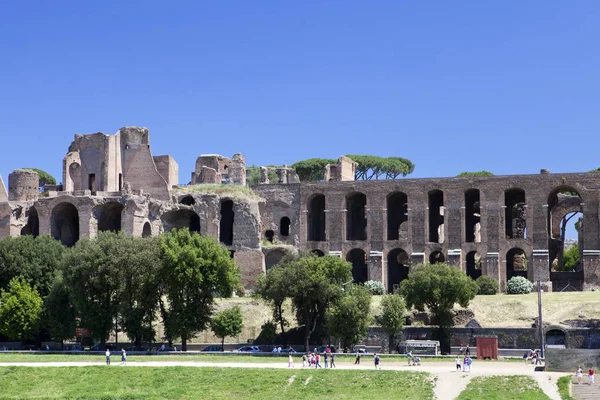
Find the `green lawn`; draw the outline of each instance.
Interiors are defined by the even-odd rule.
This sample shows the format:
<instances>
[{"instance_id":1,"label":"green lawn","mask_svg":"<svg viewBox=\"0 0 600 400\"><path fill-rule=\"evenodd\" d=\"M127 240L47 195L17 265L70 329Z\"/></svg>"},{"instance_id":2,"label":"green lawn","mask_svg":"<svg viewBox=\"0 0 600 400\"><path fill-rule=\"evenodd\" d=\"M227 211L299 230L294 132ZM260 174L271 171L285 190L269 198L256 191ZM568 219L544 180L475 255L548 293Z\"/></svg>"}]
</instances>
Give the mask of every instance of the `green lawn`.
<instances>
[{"instance_id":1,"label":"green lawn","mask_svg":"<svg viewBox=\"0 0 600 400\"><path fill-rule=\"evenodd\" d=\"M545 400L549 399L539 387L537 383L533 378L524 376L492 376L490 377L477 377L473 378L466 388L459 396L457 400L479 400L483 399L490 400Z\"/></svg>"},{"instance_id":2,"label":"green lawn","mask_svg":"<svg viewBox=\"0 0 600 400\"><path fill-rule=\"evenodd\" d=\"M316 398L339 399L377 399L396 398L414 400L433 399L433 381L428 374L420 372L373 370L366 371L316 370L269 370L232 368L146 367L99 366L95 367L0 367L0 395L2 399L70 399L74 398L97 399L194 399L201 398L218 400L255 399L295 399Z\"/></svg>"}]
</instances>

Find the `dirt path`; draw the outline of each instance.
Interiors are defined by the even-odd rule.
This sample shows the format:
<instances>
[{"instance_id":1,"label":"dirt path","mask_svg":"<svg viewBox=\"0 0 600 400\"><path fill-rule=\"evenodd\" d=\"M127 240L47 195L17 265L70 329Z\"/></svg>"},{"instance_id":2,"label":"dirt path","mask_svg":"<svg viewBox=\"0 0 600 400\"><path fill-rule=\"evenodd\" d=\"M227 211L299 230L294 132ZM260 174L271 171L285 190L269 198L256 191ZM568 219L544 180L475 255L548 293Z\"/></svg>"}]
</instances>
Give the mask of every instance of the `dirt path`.
<instances>
[{"instance_id":1,"label":"dirt path","mask_svg":"<svg viewBox=\"0 0 600 400\"><path fill-rule=\"evenodd\" d=\"M434 392L438 400L453 400L464 390L472 378L478 376L509 375L523 375L530 376L536 380L543 391L551 400L560 400L556 383L559 378L567 374L554 372L536 372L533 366L514 362L493 362L479 363L475 361L472 366L472 373L456 372L454 360L447 362L430 362L424 363L420 366L411 366L398 362L382 362L382 369L393 370L421 371L430 373L437 378ZM195 361L164 361L128 362L126 366L145 367L167 367L172 366L205 367L268 368L287 369L287 361L280 363L248 363L222 362L218 363ZM21 362L19 363L0 363L0 367L7 366L50 367L77 366L83 367L104 365L104 362ZM374 369L373 363L365 362L359 366L348 363L339 363L338 368L346 370L357 369ZM110 367L123 367L116 361ZM301 365L297 364L295 369L301 369Z\"/></svg>"}]
</instances>

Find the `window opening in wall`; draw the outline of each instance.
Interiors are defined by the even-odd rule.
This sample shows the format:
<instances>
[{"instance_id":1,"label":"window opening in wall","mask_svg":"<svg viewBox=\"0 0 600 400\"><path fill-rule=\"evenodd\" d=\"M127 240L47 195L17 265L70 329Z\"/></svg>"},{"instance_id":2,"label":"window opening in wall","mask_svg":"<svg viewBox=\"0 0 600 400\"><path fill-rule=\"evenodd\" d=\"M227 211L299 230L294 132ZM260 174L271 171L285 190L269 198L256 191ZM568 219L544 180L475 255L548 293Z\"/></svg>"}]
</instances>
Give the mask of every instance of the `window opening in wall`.
<instances>
[{"instance_id":1,"label":"window opening in wall","mask_svg":"<svg viewBox=\"0 0 600 400\"><path fill-rule=\"evenodd\" d=\"M407 194L400 192L396 192L387 196L387 240L391 240L408 239L408 231L405 223L408 219L408 207Z\"/></svg>"},{"instance_id":2,"label":"window opening in wall","mask_svg":"<svg viewBox=\"0 0 600 400\"><path fill-rule=\"evenodd\" d=\"M551 329L546 332L546 339L545 343L548 345L559 345L566 346L566 334L564 331L556 329Z\"/></svg>"},{"instance_id":3,"label":"window opening in wall","mask_svg":"<svg viewBox=\"0 0 600 400\"><path fill-rule=\"evenodd\" d=\"M21 235L31 235L34 237L39 237L39 217L37 211L35 207L31 207L27 212L28 218L26 226L21 229Z\"/></svg>"},{"instance_id":4,"label":"window opening in wall","mask_svg":"<svg viewBox=\"0 0 600 400\"><path fill-rule=\"evenodd\" d=\"M88 190L90 190L94 195L96 192L96 179L95 174L89 174L88 185Z\"/></svg>"},{"instance_id":5,"label":"window opening in wall","mask_svg":"<svg viewBox=\"0 0 600 400\"><path fill-rule=\"evenodd\" d=\"M466 259L466 270L467 276L471 277L474 281L482 275L481 262L481 257L479 253L475 251L472 251L467 254Z\"/></svg>"},{"instance_id":6,"label":"window opening in wall","mask_svg":"<svg viewBox=\"0 0 600 400\"><path fill-rule=\"evenodd\" d=\"M442 191L438 190L434 190L429 193L428 209L429 221L429 242L438 243L444 243L444 196Z\"/></svg>"},{"instance_id":7,"label":"window opening in wall","mask_svg":"<svg viewBox=\"0 0 600 400\"><path fill-rule=\"evenodd\" d=\"M143 227L142 236L144 238L151 237L152 235L152 231L151 226L149 222L146 222Z\"/></svg>"},{"instance_id":8,"label":"window opening in wall","mask_svg":"<svg viewBox=\"0 0 600 400\"><path fill-rule=\"evenodd\" d=\"M326 256L324 255L326 254L322 251L318 249L315 249L310 252L314 254L315 254L320 257Z\"/></svg>"},{"instance_id":9,"label":"window opening in wall","mask_svg":"<svg viewBox=\"0 0 600 400\"><path fill-rule=\"evenodd\" d=\"M171 211L164 214L161 219L162 219L165 231L168 232L174 229L188 228L192 232L200 232L200 218L198 214L191 210L187 209L180 209Z\"/></svg>"},{"instance_id":10,"label":"window opening in wall","mask_svg":"<svg viewBox=\"0 0 600 400\"><path fill-rule=\"evenodd\" d=\"M54 207L51 213L51 234L54 239L61 241L62 244L66 246L73 246L79 239L79 217L77 208L72 203L61 203Z\"/></svg>"},{"instance_id":11,"label":"window opening in wall","mask_svg":"<svg viewBox=\"0 0 600 400\"><path fill-rule=\"evenodd\" d=\"M365 283L368 279L368 269L366 259L366 254L363 250L359 249L352 249L347 255L346 260L352 264L352 274L354 283Z\"/></svg>"},{"instance_id":12,"label":"window opening in wall","mask_svg":"<svg viewBox=\"0 0 600 400\"><path fill-rule=\"evenodd\" d=\"M389 252L387 258L388 293L397 293L401 282L408 278L409 269L409 256L407 252L402 249L398 248Z\"/></svg>"},{"instance_id":13,"label":"window opening in wall","mask_svg":"<svg viewBox=\"0 0 600 400\"><path fill-rule=\"evenodd\" d=\"M507 281L516 276L521 276L527 278L527 273L528 269L527 262L527 258L525 253L522 249L518 248L513 248L507 252L506 259L506 277Z\"/></svg>"},{"instance_id":14,"label":"window opening in wall","mask_svg":"<svg viewBox=\"0 0 600 400\"><path fill-rule=\"evenodd\" d=\"M122 173L119 173L118 178L118 189L120 192L123 188L123 178Z\"/></svg>"},{"instance_id":15,"label":"window opening in wall","mask_svg":"<svg viewBox=\"0 0 600 400\"><path fill-rule=\"evenodd\" d=\"M233 245L233 229L234 221L233 200L226 200L221 202L221 208L220 215L221 213L220 226L220 234L219 236L220 242L228 246Z\"/></svg>"},{"instance_id":16,"label":"window opening in wall","mask_svg":"<svg viewBox=\"0 0 600 400\"><path fill-rule=\"evenodd\" d=\"M280 234L285 237L289 236L290 232L290 226L291 222L289 218L287 217L282 217L280 221Z\"/></svg>"},{"instance_id":17,"label":"window opening in wall","mask_svg":"<svg viewBox=\"0 0 600 400\"><path fill-rule=\"evenodd\" d=\"M443 263L445 262L445 258L444 254L440 251L433 251L430 255L429 259L429 263L432 264L439 263Z\"/></svg>"},{"instance_id":18,"label":"window opening in wall","mask_svg":"<svg viewBox=\"0 0 600 400\"><path fill-rule=\"evenodd\" d=\"M230 250L230 258L233 259L235 258L235 252L234 250Z\"/></svg>"},{"instance_id":19,"label":"window opening in wall","mask_svg":"<svg viewBox=\"0 0 600 400\"><path fill-rule=\"evenodd\" d=\"M481 221L480 206L480 191L477 189L471 189L465 192L465 238L466 242L481 242L480 221Z\"/></svg>"},{"instance_id":20,"label":"window opening in wall","mask_svg":"<svg viewBox=\"0 0 600 400\"><path fill-rule=\"evenodd\" d=\"M265 232L265 237L267 240L268 241L272 243L274 239L274 231L272 230L268 230L266 231Z\"/></svg>"},{"instance_id":21,"label":"window opening in wall","mask_svg":"<svg viewBox=\"0 0 600 400\"><path fill-rule=\"evenodd\" d=\"M98 221L98 231L103 231L120 232L121 228L122 212L124 208L122 204L114 202L110 202L101 206L96 207L94 212Z\"/></svg>"},{"instance_id":22,"label":"window opening in wall","mask_svg":"<svg viewBox=\"0 0 600 400\"><path fill-rule=\"evenodd\" d=\"M526 209L527 209L524 190L520 189L510 189L505 192L505 211L506 239L526 239Z\"/></svg>"},{"instance_id":23,"label":"window opening in wall","mask_svg":"<svg viewBox=\"0 0 600 400\"><path fill-rule=\"evenodd\" d=\"M181 204L190 206L195 204L195 201L193 197L191 196L184 196L184 197L180 199L179 203Z\"/></svg>"},{"instance_id":24,"label":"window opening in wall","mask_svg":"<svg viewBox=\"0 0 600 400\"><path fill-rule=\"evenodd\" d=\"M366 230L367 226L366 209L366 201L367 203L366 195L362 193L354 193L346 196L346 206L347 210L346 215L346 239L352 241L360 241L368 239Z\"/></svg>"},{"instance_id":25,"label":"window opening in wall","mask_svg":"<svg viewBox=\"0 0 600 400\"><path fill-rule=\"evenodd\" d=\"M315 194L308 200L308 212L307 241L326 241L326 236L325 231L326 226L325 209L325 196L321 194Z\"/></svg>"}]
</instances>

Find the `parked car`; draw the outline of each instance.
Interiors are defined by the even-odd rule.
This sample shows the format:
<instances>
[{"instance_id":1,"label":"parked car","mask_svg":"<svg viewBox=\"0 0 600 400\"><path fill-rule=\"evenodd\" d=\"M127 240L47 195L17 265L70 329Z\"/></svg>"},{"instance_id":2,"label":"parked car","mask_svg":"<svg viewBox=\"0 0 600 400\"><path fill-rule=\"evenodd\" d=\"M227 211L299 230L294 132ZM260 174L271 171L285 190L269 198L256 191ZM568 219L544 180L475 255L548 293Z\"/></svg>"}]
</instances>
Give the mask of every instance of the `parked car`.
<instances>
[{"instance_id":1,"label":"parked car","mask_svg":"<svg viewBox=\"0 0 600 400\"><path fill-rule=\"evenodd\" d=\"M336 353L337 351L337 349L333 346L328 346L324 345L326 346L320 346L317 348L317 352L321 353L325 353L327 350L327 348L329 348L331 353Z\"/></svg>"},{"instance_id":2,"label":"parked car","mask_svg":"<svg viewBox=\"0 0 600 400\"><path fill-rule=\"evenodd\" d=\"M203 352L221 352L222 350L222 346L220 345L210 345L201 350Z\"/></svg>"},{"instance_id":3,"label":"parked car","mask_svg":"<svg viewBox=\"0 0 600 400\"><path fill-rule=\"evenodd\" d=\"M236 352L248 352L252 353L261 352L262 350L257 346L242 346L242 347L236 350L233 351Z\"/></svg>"},{"instance_id":4,"label":"parked car","mask_svg":"<svg viewBox=\"0 0 600 400\"><path fill-rule=\"evenodd\" d=\"M297 351L290 347L291 348L282 349L281 353L287 353L296 354L297 352Z\"/></svg>"}]
</instances>

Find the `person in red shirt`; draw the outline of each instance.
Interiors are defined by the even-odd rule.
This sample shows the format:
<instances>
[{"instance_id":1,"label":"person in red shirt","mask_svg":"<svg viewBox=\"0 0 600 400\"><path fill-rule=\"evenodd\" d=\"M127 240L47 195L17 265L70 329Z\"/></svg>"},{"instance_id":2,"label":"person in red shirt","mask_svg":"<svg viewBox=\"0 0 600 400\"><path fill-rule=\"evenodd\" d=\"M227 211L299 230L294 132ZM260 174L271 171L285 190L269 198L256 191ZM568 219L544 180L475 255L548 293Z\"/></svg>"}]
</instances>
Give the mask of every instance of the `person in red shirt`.
<instances>
[{"instance_id":1,"label":"person in red shirt","mask_svg":"<svg viewBox=\"0 0 600 400\"><path fill-rule=\"evenodd\" d=\"M590 368L588 371L589 384L592 385L594 382L594 375L595 371L594 368Z\"/></svg>"}]
</instances>

